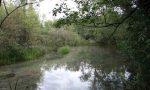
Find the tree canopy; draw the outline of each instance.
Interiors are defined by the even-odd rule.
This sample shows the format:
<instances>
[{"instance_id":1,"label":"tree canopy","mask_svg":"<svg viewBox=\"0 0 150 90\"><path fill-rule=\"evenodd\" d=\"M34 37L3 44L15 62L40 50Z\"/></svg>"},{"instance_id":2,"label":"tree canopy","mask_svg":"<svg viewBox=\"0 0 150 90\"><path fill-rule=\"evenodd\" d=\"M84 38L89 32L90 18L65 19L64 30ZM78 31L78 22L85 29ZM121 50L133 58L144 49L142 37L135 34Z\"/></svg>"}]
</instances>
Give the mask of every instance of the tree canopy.
<instances>
[{"instance_id":1,"label":"tree canopy","mask_svg":"<svg viewBox=\"0 0 150 90\"><path fill-rule=\"evenodd\" d=\"M150 70L149 72L150 66L149 67L150 61L150 56L149 58L150 52L150 25L149 27L150 21L150 1L148 0L73 0L75 1L77 5L78 11L71 11L71 10L67 8L66 4L63 3L53 10L55 16L58 13L65 13L66 17L64 18L59 19L57 25L55 25L61 27L59 26L66 24L70 24L74 23L76 25L84 27L92 28L96 28L100 30L109 30L111 27L112 32L107 38L109 39L113 37L116 33L122 30L123 31L124 30L125 32L123 36L121 37L124 38L120 40L119 43L122 44L123 52L127 54L129 58L134 74L135 72L133 79L137 81L143 81L135 84L139 85L141 87L145 87L145 85L149 85L150 83L147 79L150 79ZM143 83L142 85L139 83Z\"/></svg>"}]
</instances>

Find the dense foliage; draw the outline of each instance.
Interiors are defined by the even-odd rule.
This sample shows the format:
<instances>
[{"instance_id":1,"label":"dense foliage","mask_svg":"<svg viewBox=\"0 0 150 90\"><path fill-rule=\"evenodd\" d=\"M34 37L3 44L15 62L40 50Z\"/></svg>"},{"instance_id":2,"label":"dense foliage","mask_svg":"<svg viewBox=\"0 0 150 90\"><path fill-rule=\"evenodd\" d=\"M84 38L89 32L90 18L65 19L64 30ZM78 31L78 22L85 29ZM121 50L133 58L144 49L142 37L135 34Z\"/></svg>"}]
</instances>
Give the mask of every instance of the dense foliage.
<instances>
[{"instance_id":1,"label":"dense foliage","mask_svg":"<svg viewBox=\"0 0 150 90\"><path fill-rule=\"evenodd\" d=\"M4 64L8 64L23 61L28 60L35 59L46 54L50 52L56 52L57 54L57 49L60 47L66 46L67 45L72 46L81 45L82 41L84 41L81 37L71 30L73 28L69 27L71 28L68 27L60 29L54 28L53 23L55 23L51 21L41 22L38 15L34 8L34 4L33 6L32 3L27 6L20 7L20 6L25 5L26 2L20 2L22 3L18 6L17 4L8 3L7 1L7 10L4 5L1 6L0 11L0 57L0 65Z\"/></svg>"},{"instance_id":2,"label":"dense foliage","mask_svg":"<svg viewBox=\"0 0 150 90\"><path fill-rule=\"evenodd\" d=\"M1 30L0 33L1 34L0 37L1 41L0 42L1 51L0 49L0 63L2 64L6 63L15 62L17 60L24 60L26 55L25 55L24 51L25 51L25 53L28 48L32 48L33 33L31 33L35 30L36 32L39 28L40 30L40 22L36 13L33 8L34 7L29 7L27 11L25 13L24 8L20 8L20 9L15 11L15 13L13 13L5 19L5 20L2 24L1 28L0 29ZM0 10L3 13L0 13L2 17L0 19L2 23L2 20L4 20L4 17L8 16L5 13L5 9L2 7ZM10 12L15 8L17 8L12 4L6 9ZM35 52L34 52L35 54L37 53ZM32 59L31 57L30 59Z\"/></svg>"},{"instance_id":3,"label":"dense foliage","mask_svg":"<svg viewBox=\"0 0 150 90\"><path fill-rule=\"evenodd\" d=\"M96 41L97 42L102 42L106 44L112 44L113 43L122 53L128 57L129 61L129 70L132 74L130 80L131 78L131 82L128 82L129 86L130 87L134 88L136 90L143 89L147 90L150 89L149 85L150 83L149 81L150 77L150 70L149 72L150 66L149 67L150 61L150 34L149 36L150 30L149 31L150 27L149 28L150 20L150 6L149 8L150 1L146 0L73 0L77 3L78 7L78 11L72 11L69 9L65 9L66 5L64 3L60 5L62 7L56 8L54 10L54 15L57 15L57 12L61 13L65 13L68 17L60 19L56 25L58 27L59 27L64 24L69 24L73 23L79 28L80 28L77 32L81 35L86 39L92 39ZM139 86L137 87L134 86Z\"/></svg>"},{"instance_id":4,"label":"dense foliage","mask_svg":"<svg viewBox=\"0 0 150 90\"><path fill-rule=\"evenodd\" d=\"M91 43L95 42L99 44L108 45L112 45L121 51L120 52L128 58L128 69L132 74L129 79L129 82L124 82L128 89L132 89L139 90L143 89L148 90L150 89L149 84L150 86L150 47L150 25L149 27L150 21L150 1L146 0L73 0L76 2L78 10L76 11L72 11L67 7L65 3L59 5L53 10L53 14L57 16L57 12L64 13L67 17L59 19L57 22L46 21L48 22L42 23L40 22L39 17L35 11L31 3L30 7L25 7L27 4L27 0L19 0L20 6L18 7L18 3L11 3L5 6L4 0L2 5L0 7L0 51L0 64L6 64L18 61L33 59L37 58L37 57L41 56L50 51L60 52L65 54L69 52L68 46L74 46L78 45L85 44L85 39L90 41Z\"/></svg>"}]
</instances>

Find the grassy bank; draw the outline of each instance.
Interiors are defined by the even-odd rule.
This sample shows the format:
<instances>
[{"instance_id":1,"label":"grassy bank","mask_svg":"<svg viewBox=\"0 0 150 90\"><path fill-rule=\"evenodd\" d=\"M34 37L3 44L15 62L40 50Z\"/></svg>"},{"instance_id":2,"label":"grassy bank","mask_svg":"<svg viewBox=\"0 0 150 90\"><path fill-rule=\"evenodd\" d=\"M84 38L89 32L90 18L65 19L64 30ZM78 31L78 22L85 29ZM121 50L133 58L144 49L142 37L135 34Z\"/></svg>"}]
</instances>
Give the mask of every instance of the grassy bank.
<instances>
[{"instance_id":1,"label":"grassy bank","mask_svg":"<svg viewBox=\"0 0 150 90\"><path fill-rule=\"evenodd\" d=\"M18 62L29 60L32 60L44 55L45 53L45 51L39 48L10 48L6 50L1 50L0 55L0 65L9 64L13 63Z\"/></svg>"}]
</instances>

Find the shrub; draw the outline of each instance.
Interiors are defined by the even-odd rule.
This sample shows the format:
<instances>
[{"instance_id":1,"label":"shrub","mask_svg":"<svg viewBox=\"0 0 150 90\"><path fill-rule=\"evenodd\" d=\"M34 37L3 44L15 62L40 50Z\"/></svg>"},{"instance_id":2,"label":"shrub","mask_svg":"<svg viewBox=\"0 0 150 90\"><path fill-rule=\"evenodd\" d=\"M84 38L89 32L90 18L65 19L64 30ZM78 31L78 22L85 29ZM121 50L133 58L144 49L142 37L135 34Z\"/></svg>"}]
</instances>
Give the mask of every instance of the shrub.
<instances>
[{"instance_id":1,"label":"shrub","mask_svg":"<svg viewBox=\"0 0 150 90\"><path fill-rule=\"evenodd\" d=\"M22 49L20 53L21 53L24 60L29 60L37 58L43 55L44 55L44 51L42 49L38 48L25 48L27 49Z\"/></svg>"},{"instance_id":2,"label":"shrub","mask_svg":"<svg viewBox=\"0 0 150 90\"><path fill-rule=\"evenodd\" d=\"M0 65L7 64L11 64L12 63L24 61L29 60L35 59L45 54L45 51L43 49L37 48L21 48L9 47L6 49L0 50Z\"/></svg>"},{"instance_id":3,"label":"shrub","mask_svg":"<svg viewBox=\"0 0 150 90\"><path fill-rule=\"evenodd\" d=\"M85 42L84 41L79 35L74 32L65 30L62 28L60 29L53 29L48 32L49 33L49 37L47 38L48 40L47 41L49 45L50 46L54 48L54 50L57 50L58 48L66 45L73 46L81 45L83 43L81 42Z\"/></svg>"},{"instance_id":4,"label":"shrub","mask_svg":"<svg viewBox=\"0 0 150 90\"><path fill-rule=\"evenodd\" d=\"M0 64L7 64L14 63L16 61L23 60L22 56L18 49L14 47L10 46L6 47L8 48L2 48L0 51Z\"/></svg>"},{"instance_id":5,"label":"shrub","mask_svg":"<svg viewBox=\"0 0 150 90\"><path fill-rule=\"evenodd\" d=\"M69 46L64 46L59 48L58 49L58 53L62 55L65 55L69 53L70 51L70 50Z\"/></svg>"}]
</instances>

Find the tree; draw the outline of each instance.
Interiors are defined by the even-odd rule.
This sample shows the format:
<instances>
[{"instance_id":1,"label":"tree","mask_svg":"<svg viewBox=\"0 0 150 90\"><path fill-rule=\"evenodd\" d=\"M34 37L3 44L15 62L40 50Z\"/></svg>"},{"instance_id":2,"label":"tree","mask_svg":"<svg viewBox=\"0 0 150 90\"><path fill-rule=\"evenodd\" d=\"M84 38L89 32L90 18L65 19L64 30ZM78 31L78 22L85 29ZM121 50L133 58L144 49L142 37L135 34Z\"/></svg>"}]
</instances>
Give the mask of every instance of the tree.
<instances>
[{"instance_id":1,"label":"tree","mask_svg":"<svg viewBox=\"0 0 150 90\"><path fill-rule=\"evenodd\" d=\"M32 2L28 3L27 0L23 0L19 1L21 2L19 5L9 12L8 13L8 9L7 9L5 1L3 0L3 6L5 9L6 16L4 17L0 23L0 28L2 28L2 25L8 17L9 16L17 10L27 5L37 4L36 3L38 4L38 2ZM17 2L17 1L16 0L16 2ZM0 3L1 3L1 2L0 1Z\"/></svg>"},{"instance_id":2,"label":"tree","mask_svg":"<svg viewBox=\"0 0 150 90\"><path fill-rule=\"evenodd\" d=\"M74 2L76 2L78 6L78 11L72 11L68 9L64 8L66 7L64 3L59 7L54 9L54 14L55 16L58 12L60 13L64 13L66 14L66 18L61 18L58 24L68 24L73 23L77 25L93 28L112 28L113 32L108 36L108 39L112 38L112 36L114 36L118 30L125 30L124 40L118 43L122 44L121 43L121 42L125 42L126 43L122 43L124 49L124 53L127 53L133 70L131 70L133 74L132 80L130 81L137 82L132 85L134 86L134 84L138 85L139 87L136 87L136 89L140 87L140 88L150 89L149 85L150 83L150 70L149 72L150 66L149 67L150 61L150 55L149 57L150 51L149 47L150 45L150 25L149 27L150 21L150 1L146 0L74 0ZM123 28L125 24L126 28Z\"/></svg>"},{"instance_id":3,"label":"tree","mask_svg":"<svg viewBox=\"0 0 150 90\"><path fill-rule=\"evenodd\" d=\"M24 51L27 49L31 49L32 46L35 39L35 32L36 32L41 29L41 24L39 18L39 17L35 11L32 7L24 8L20 6L26 5L27 4L19 4L21 5L19 6L15 4L8 4L7 2L7 8L1 8L0 9L0 17L1 15L0 21L3 21L1 22L0 33L0 64L6 64L14 62L18 60L18 61L22 60L26 60L27 59L24 54ZM6 11L7 9L8 13L7 15ZM30 51L26 51L30 53L32 50ZM26 11L23 10L25 9ZM2 6L4 7L4 5Z\"/></svg>"}]
</instances>

